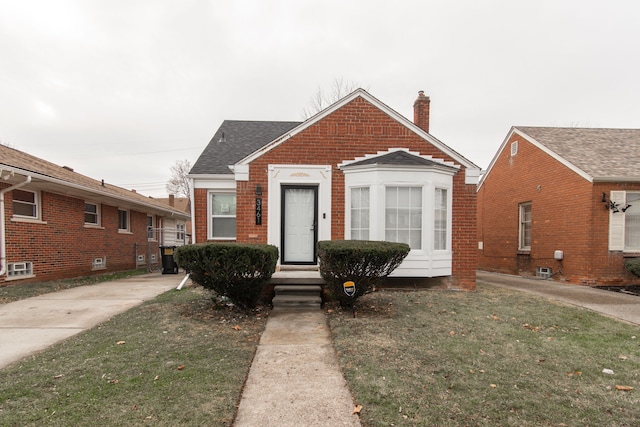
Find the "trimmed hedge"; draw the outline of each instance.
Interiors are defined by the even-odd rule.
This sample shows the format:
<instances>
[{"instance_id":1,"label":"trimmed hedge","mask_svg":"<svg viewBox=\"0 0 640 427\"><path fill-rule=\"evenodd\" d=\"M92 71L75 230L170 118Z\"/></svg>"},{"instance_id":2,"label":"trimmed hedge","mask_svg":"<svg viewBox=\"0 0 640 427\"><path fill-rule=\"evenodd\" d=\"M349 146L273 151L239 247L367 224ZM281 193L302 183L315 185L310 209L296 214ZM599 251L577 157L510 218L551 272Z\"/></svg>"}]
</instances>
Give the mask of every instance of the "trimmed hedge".
<instances>
[{"instance_id":1,"label":"trimmed hedge","mask_svg":"<svg viewBox=\"0 0 640 427\"><path fill-rule=\"evenodd\" d=\"M259 244L219 243L204 243L182 246L175 249L174 258L179 267L183 268L189 274L192 281L215 292L219 295L228 297L235 305L245 309L256 307L264 288L268 283L275 270L279 250L273 245Z\"/></svg>"},{"instance_id":2,"label":"trimmed hedge","mask_svg":"<svg viewBox=\"0 0 640 427\"><path fill-rule=\"evenodd\" d=\"M361 296L372 291L394 270L398 267L411 250L408 244L379 241L344 240L318 241L318 256L320 260L320 273L327 284L327 288L332 297L340 302L344 306L348 306ZM345 294L343 284L348 281L353 281L355 285L355 294L352 298Z\"/></svg>"},{"instance_id":3,"label":"trimmed hedge","mask_svg":"<svg viewBox=\"0 0 640 427\"><path fill-rule=\"evenodd\" d=\"M625 266L626 270L638 277L640 277L640 258L633 258L625 263Z\"/></svg>"}]
</instances>

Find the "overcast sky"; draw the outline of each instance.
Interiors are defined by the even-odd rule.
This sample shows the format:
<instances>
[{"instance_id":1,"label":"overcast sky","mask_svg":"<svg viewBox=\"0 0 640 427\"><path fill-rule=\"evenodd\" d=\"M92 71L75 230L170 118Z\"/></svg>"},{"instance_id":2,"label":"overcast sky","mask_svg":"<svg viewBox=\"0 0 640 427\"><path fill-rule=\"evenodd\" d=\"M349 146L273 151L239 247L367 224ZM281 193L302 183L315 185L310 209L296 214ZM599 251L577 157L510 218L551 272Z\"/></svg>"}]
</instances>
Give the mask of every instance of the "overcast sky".
<instances>
[{"instance_id":1,"label":"overcast sky","mask_svg":"<svg viewBox=\"0 0 640 427\"><path fill-rule=\"evenodd\" d=\"M186 158L193 164L223 120L300 120L318 88L328 91L336 78L358 84L391 108L412 120L412 104L421 89L431 98L431 134L485 169L513 125L640 128L640 3L636 0L385 0L0 0L0 142L60 165L72 166L77 172L155 197L164 197L171 164Z\"/></svg>"}]
</instances>

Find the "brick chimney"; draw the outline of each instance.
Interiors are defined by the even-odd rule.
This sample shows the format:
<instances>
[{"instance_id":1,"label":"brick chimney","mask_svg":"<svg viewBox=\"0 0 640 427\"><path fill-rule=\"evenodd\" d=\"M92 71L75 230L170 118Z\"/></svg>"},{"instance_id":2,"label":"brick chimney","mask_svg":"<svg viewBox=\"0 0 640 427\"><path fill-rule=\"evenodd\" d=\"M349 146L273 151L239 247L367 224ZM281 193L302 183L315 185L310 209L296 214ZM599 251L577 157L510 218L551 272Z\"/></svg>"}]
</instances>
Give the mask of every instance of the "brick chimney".
<instances>
[{"instance_id":1,"label":"brick chimney","mask_svg":"<svg viewBox=\"0 0 640 427\"><path fill-rule=\"evenodd\" d=\"M419 91L418 96L413 105L414 109L414 124L415 124L422 129L427 132L429 132L429 126L430 104L430 98L424 94L424 91Z\"/></svg>"},{"instance_id":2,"label":"brick chimney","mask_svg":"<svg viewBox=\"0 0 640 427\"><path fill-rule=\"evenodd\" d=\"M175 196L172 194L170 194L169 197L169 204L171 207L175 207Z\"/></svg>"}]
</instances>

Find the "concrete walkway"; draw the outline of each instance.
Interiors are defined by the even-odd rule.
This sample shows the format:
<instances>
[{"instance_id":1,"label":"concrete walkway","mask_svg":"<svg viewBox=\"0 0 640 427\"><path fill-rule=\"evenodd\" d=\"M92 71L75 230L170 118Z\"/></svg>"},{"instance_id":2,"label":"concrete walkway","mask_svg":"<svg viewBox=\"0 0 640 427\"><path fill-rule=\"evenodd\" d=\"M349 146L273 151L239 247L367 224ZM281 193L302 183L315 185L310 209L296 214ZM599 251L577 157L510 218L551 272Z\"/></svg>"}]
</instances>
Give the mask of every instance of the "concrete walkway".
<instances>
[{"instance_id":1,"label":"concrete walkway","mask_svg":"<svg viewBox=\"0 0 640 427\"><path fill-rule=\"evenodd\" d=\"M130 277L125 279L78 287L5 304L0 305L0 368L44 349L55 343L102 323L110 318L160 294L178 286L184 275L165 275L155 273Z\"/></svg>"},{"instance_id":2,"label":"concrete walkway","mask_svg":"<svg viewBox=\"0 0 640 427\"><path fill-rule=\"evenodd\" d=\"M326 317L323 311L318 309L275 309L270 314L247 378L234 424L235 427L273 426L285 427L292 426L360 426L358 415L353 413L354 403L339 366L329 331Z\"/></svg>"},{"instance_id":3,"label":"concrete walkway","mask_svg":"<svg viewBox=\"0 0 640 427\"><path fill-rule=\"evenodd\" d=\"M586 308L613 318L635 324L640 325L640 297L632 295L572 284L566 284L550 280L545 280L478 271L477 276L477 283L493 285L515 290L523 291L566 303Z\"/></svg>"}]
</instances>

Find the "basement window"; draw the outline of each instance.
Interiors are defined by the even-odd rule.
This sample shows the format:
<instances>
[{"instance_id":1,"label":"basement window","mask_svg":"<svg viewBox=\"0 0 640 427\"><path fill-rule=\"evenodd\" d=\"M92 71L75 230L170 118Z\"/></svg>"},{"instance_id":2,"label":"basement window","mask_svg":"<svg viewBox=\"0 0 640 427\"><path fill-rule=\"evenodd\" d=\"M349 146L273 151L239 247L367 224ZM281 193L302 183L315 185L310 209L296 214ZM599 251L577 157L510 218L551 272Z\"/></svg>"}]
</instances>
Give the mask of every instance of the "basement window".
<instances>
[{"instance_id":1,"label":"basement window","mask_svg":"<svg viewBox=\"0 0 640 427\"><path fill-rule=\"evenodd\" d=\"M21 262L19 263L12 263L8 264L7 275L7 279L17 279L29 277L33 276L33 262Z\"/></svg>"},{"instance_id":2,"label":"basement window","mask_svg":"<svg viewBox=\"0 0 640 427\"><path fill-rule=\"evenodd\" d=\"M93 259L92 264L92 270L106 269L106 257L98 257Z\"/></svg>"}]
</instances>

